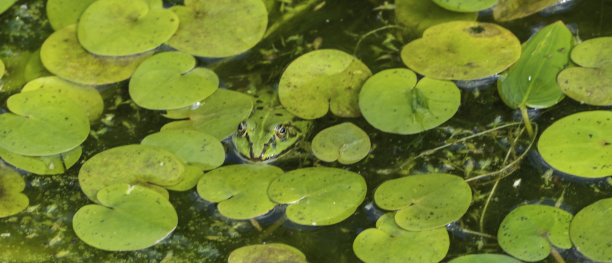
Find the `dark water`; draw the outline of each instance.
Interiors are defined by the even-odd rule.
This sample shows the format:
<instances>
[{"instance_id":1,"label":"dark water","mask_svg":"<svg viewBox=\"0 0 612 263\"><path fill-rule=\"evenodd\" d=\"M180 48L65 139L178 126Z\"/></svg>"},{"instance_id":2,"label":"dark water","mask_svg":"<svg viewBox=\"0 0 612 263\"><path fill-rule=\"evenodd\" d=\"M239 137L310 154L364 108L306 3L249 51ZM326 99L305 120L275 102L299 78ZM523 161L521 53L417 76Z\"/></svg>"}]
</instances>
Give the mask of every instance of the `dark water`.
<instances>
[{"instance_id":1,"label":"dark water","mask_svg":"<svg viewBox=\"0 0 612 263\"><path fill-rule=\"evenodd\" d=\"M384 174L380 170L396 168L406 158L440 145L454 132L472 132L486 130L485 126L497 119L506 122L513 121L514 112L501 101L494 86L478 91L462 91L462 104L456 115L441 127L416 135L404 136L385 134L371 127L361 118L349 120L368 131L375 148L367 159L355 165L342 167L361 174L369 184L366 200L353 216L336 225L311 229L301 229L294 226L282 226L265 238L248 223L225 220L215 212L214 206L201 200L195 191L172 192L170 198L179 215L178 227L169 238L151 248L134 252L108 252L95 249L81 242L72 231L71 218L78 208L89 202L79 189L77 177L80 163L62 175L50 176L23 174L28 185L24 193L30 198L30 207L16 216L0 219L0 262L224 262L233 249L246 245L264 242L281 242L294 246L304 252L310 262L359 262L352 250L352 242L359 232L376 224L362 207L371 202L375 188L386 180L399 177L398 173ZM237 88L246 83L246 75L257 73L265 83L275 84L286 65L297 56L313 49L312 42L321 41L320 48L333 48L352 53L360 36L393 21L393 11L374 11L376 1L345 1L329 1L318 11L308 15L272 38L264 40L250 52L233 61L212 66L228 88ZM483 232L494 236L503 217L518 204L562 200L562 207L574 213L594 201L612 196L612 189L607 181L577 181L555 174L550 180L543 177L547 169L534 154L530 154L516 171L501 181L486 214ZM138 142L146 135L157 131L167 120L158 113L141 109L130 104L125 82L104 91L106 105L113 105L120 99L126 102L105 110L105 116L113 116L113 123L99 123L92 126L92 131L109 130L97 139L90 137L84 144L84 154L81 163L97 153L116 146ZM612 35L612 0L583 0L567 13L548 16L536 15L501 25L515 33L523 43L530 35L533 28L560 20L576 28L579 37L584 40L596 37ZM17 6L0 16L0 53L36 49L51 31L41 11L44 1L18 1ZM486 195L492 189L492 180L471 183L475 201L464 217L453 225L450 248L446 260L468 253L496 252L503 253L494 240L466 234L465 230L480 231L478 223ZM397 49L411 40L400 36L393 28L373 35L362 42L355 54L374 72L393 67L403 67ZM463 175L461 160L481 161L506 154L503 149L495 146L495 140L474 141L475 146L487 154L463 155L465 144L417 161L412 172L441 171ZM557 119L575 112L593 109L566 98L556 106L539 112L537 123L541 131ZM318 129L345 120L329 116L317 122ZM569 262L585 260L575 257L575 251L565 251L564 255ZM267 50L277 48L273 60L255 50ZM5 103L8 94L0 93L2 110L6 110ZM284 170L294 169L291 163L279 164ZM484 16L479 21L492 21L491 17ZM201 65L211 62L202 60Z\"/></svg>"}]
</instances>

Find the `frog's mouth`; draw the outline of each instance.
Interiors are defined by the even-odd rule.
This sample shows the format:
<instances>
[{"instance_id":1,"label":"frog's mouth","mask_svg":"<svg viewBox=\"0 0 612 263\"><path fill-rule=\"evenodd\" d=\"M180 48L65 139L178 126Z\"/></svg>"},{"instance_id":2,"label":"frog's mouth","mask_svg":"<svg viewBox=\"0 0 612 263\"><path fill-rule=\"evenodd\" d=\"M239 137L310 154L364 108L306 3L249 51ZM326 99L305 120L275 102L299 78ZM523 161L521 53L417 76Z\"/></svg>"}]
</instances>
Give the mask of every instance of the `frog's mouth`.
<instances>
[{"instance_id":1,"label":"frog's mouth","mask_svg":"<svg viewBox=\"0 0 612 263\"><path fill-rule=\"evenodd\" d=\"M253 152L252 142L247 138L249 142L249 155L247 156L242 153L234 146L234 152L243 162L250 163L262 163L266 164L274 161L281 157L294 148L290 147L284 150L279 153L267 156L265 156L267 149L271 147L275 147L276 142L275 138L271 138L268 142L264 144L261 153L257 154ZM296 140L300 140L303 136L299 136Z\"/></svg>"}]
</instances>

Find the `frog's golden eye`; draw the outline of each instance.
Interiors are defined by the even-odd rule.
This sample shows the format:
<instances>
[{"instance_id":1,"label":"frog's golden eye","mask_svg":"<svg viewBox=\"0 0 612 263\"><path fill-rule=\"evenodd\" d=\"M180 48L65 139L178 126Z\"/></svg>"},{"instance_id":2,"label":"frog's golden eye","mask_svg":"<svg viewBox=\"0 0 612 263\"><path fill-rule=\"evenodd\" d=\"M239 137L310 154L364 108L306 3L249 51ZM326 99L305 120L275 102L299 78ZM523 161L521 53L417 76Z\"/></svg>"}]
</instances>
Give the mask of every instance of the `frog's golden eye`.
<instances>
[{"instance_id":1,"label":"frog's golden eye","mask_svg":"<svg viewBox=\"0 0 612 263\"><path fill-rule=\"evenodd\" d=\"M287 139L287 129L281 124L282 125L278 125L275 129L275 136L281 141L283 141Z\"/></svg>"},{"instance_id":2,"label":"frog's golden eye","mask_svg":"<svg viewBox=\"0 0 612 263\"><path fill-rule=\"evenodd\" d=\"M246 122L243 121L238 125L236 133L238 136L242 137L246 135L247 128L246 126Z\"/></svg>"}]
</instances>

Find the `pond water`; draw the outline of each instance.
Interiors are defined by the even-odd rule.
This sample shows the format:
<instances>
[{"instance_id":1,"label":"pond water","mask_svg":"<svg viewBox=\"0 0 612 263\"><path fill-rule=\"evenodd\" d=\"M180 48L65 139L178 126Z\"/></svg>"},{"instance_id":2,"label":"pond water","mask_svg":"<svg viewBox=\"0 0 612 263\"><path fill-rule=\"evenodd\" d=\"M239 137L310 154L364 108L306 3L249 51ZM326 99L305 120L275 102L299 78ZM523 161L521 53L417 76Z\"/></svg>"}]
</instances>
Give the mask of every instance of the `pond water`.
<instances>
[{"instance_id":1,"label":"pond water","mask_svg":"<svg viewBox=\"0 0 612 263\"><path fill-rule=\"evenodd\" d=\"M156 132L169 121L157 111L143 109L130 102L126 81L115 85L105 86L102 92L106 107L101 121L92 125L92 134L83 144L83 155L78 163L63 174L46 176L22 173L26 183L25 192L31 203L22 213L0 219L0 262L226 262L230 252L245 245L276 242L291 245L301 250L310 262L360 262L353 251L353 240L364 229L375 227L376 212L372 207L375 189L386 180L400 177L407 173L445 172L461 176L468 174L470 169L494 172L499 169L507 150L503 147L516 136L508 130L486 137L454 145L418 159L402 172L396 170L409 158L449 142L449 138L459 138L486 130L491 123L506 123L521 120L520 114L505 105L494 85L461 91L461 106L453 118L436 128L414 135L396 135L380 132L362 118L339 118L329 114L315 123L315 130L320 130L333 124L349 121L364 129L372 140L373 150L365 159L353 165L319 163L312 155L304 166L333 166L356 172L366 179L368 190L365 200L352 216L338 224L320 227L305 227L285 223L269 233L257 231L248 221L233 221L222 217L211 204L200 198L195 189L184 192L170 192L170 200L178 212L178 226L172 234L153 247L133 252L110 252L96 249L82 242L75 234L72 227L72 217L77 210L90 202L80 189L78 179L79 167L93 155L116 146L139 143L146 135ZM404 67L399 54L401 47L412 40L403 36L393 27L371 34L356 46L361 36L371 31L394 23L394 12L381 0L339 1L321 1L316 10L297 18L270 39L265 39L248 52L230 60L199 59L199 65L213 68L224 86L233 89L243 87L256 76L263 83L275 85L283 71L294 58L317 48L334 48L353 54L365 63L373 73L389 68ZM502 220L515 206L528 203L558 204L561 208L574 213L597 200L612 197L612 182L607 179L591 180L577 179L549 170L533 150L500 181L488 206L481 230L480 220L488 195L492 190L496 178L487 178L470 182L474 200L466 214L458 221L448 226L450 234L450 248L444 261L466 254L479 253L504 253L494 238ZM612 36L612 0L581 0L568 12L543 16L539 14L500 24L514 33L522 42L526 41L535 29L561 19L583 40L604 36ZM43 0L21 0L0 16L0 57L36 50L52 31L46 19ZM557 120L572 113L602 108L584 105L566 98L555 106L535 112L535 122L540 132ZM573 249L560 252L567 262L588 262ZM7 112L6 100L11 93L0 90L0 112ZM297 168L294 161L275 163L286 172ZM260 221L265 230L272 225L275 218ZM485 14L477 20L493 23L493 17ZM525 136L517 144L524 149L529 143ZM182 1L163 1L170 6ZM542 262L556 262L551 256Z\"/></svg>"}]
</instances>

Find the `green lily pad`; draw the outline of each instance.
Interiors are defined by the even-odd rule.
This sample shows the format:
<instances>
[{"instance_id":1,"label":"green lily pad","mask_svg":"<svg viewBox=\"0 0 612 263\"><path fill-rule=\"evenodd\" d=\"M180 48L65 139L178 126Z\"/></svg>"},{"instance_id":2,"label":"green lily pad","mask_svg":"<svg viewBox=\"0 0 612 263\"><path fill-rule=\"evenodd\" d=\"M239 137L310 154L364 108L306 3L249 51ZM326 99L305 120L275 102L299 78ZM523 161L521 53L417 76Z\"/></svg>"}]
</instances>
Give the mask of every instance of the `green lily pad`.
<instances>
[{"instance_id":1,"label":"green lily pad","mask_svg":"<svg viewBox=\"0 0 612 263\"><path fill-rule=\"evenodd\" d=\"M478 79L493 75L503 71L519 59L521 52L520 42L512 32L496 24L466 21L453 21L430 27L423 33L423 37L412 41L402 48L401 55L403 63L416 72L431 78L446 80L467 80Z\"/></svg>"},{"instance_id":2,"label":"green lily pad","mask_svg":"<svg viewBox=\"0 0 612 263\"><path fill-rule=\"evenodd\" d=\"M438 228L431 230L414 232L405 230L400 227L395 223L392 213L387 213L378 219L376 223L376 228L370 228L363 231L356 237L353 243L353 250L358 258L367 263L376 263L380 262L393 263L416 262L439 262L444 258L449 248L450 243L448 234L445 228Z\"/></svg>"},{"instance_id":3,"label":"green lily pad","mask_svg":"<svg viewBox=\"0 0 612 263\"><path fill-rule=\"evenodd\" d=\"M386 210L398 210L395 214L395 220L398 225L403 228L412 231L419 231L432 229L444 226L458 219L463 216L469 207L472 200L472 193L468 184L460 177L448 174L423 174L421 175L414 175L386 181L378 187L374 195L374 200L379 207Z\"/></svg>"},{"instance_id":4,"label":"green lily pad","mask_svg":"<svg viewBox=\"0 0 612 263\"><path fill-rule=\"evenodd\" d=\"M212 71L208 69L199 67L194 69L196 62L195 58L190 55L179 52L163 52L154 55L143 62L135 71L130 81L129 88L129 92L131 97L135 103L144 108L156 110L176 109L188 106L192 104L200 101L211 95L218 88L219 80L216 74Z\"/></svg>"},{"instance_id":5,"label":"green lily pad","mask_svg":"<svg viewBox=\"0 0 612 263\"><path fill-rule=\"evenodd\" d=\"M319 132L312 140L312 150L314 155L319 159L328 162L332 162L338 160L339 163L344 164L352 164L357 162L366 157L370 151L371 145L368 135L361 129L357 126L349 122L345 122L340 124L329 127Z\"/></svg>"},{"instance_id":6,"label":"green lily pad","mask_svg":"<svg viewBox=\"0 0 612 263\"><path fill-rule=\"evenodd\" d=\"M299 57L289 64L281 77L278 89L278 93L281 104L289 111L299 117L306 119L315 119L323 116L330 110L334 115L342 117L359 117L358 95L363 83L371 74L367 66L354 57L342 51L330 49L323 49L310 52Z\"/></svg>"},{"instance_id":7,"label":"green lily pad","mask_svg":"<svg viewBox=\"0 0 612 263\"><path fill-rule=\"evenodd\" d=\"M1 14L5 11L9 9L17 0L0 0L0 14Z\"/></svg>"},{"instance_id":8,"label":"green lily pad","mask_svg":"<svg viewBox=\"0 0 612 263\"><path fill-rule=\"evenodd\" d=\"M415 73L407 69L398 68L381 71L367 80L363 86L359 98L359 105L364 118L374 127L385 132L400 134L415 134L436 127L448 120L457 112L461 102L461 95L459 90L453 82L433 79L425 77L418 82Z\"/></svg>"},{"instance_id":9,"label":"green lily pad","mask_svg":"<svg viewBox=\"0 0 612 263\"><path fill-rule=\"evenodd\" d=\"M231 252L228 259L228 263L250 263L267 262L272 263L276 262L281 263L307 263L306 257L300 250L288 245L280 243L270 243L266 244L245 246L237 249Z\"/></svg>"},{"instance_id":10,"label":"green lily pad","mask_svg":"<svg viewBox=\"0 0 612 263\"><path fill-rule=\"evenodd\" d=\"M507 105L514 109L524 106L535 108L545 108L550 107L558 102L564 97L557 83L557 76L562 69L566 66L569 61L569 51L571 48L573 36L562 21L558 21L543 28L530 38L523 46L520 59L508 69L507 73L501 75L498 80L498 89L500 96Z\"/></svg>"},{"instance_id":11,"label":"green lily pad","mask_svg":"<svg viewBox=\"0 0 612 263\"><path fill-rule=\"evenodd\" d=\"M268 189L268 196L275 202L289 205L286 210L286 214L289 219L297 224L317 226L334 224L342 221L354 213L357 208L363 201L367 190L365 180L359 174L349 171L337 168L319 167L311 167L298 169L287 172L273 180Z\"/></svg>"},{"instance_id":12,"label":"green lily pad","mask_svg":"<svg viewBox=\"0 0 612 263\"><path fill-rule=\"evenodd\" d=\"M225 151L223 146L219 140L213 136L202 132L186 129L178 129L176 130L167 130L149 135L142 140L141 144L158 147L166 150L172 153L184 163L196 165L203 170L210 170L218 167L222 165L225 159Z\"/></svg>"},{"instance_id":13,"label":"green lily pad","mask_svg":"<svg viewBox=\"0 0 612 263\"><path fill-rule=\"evenodd\" d=\"M601 37L588 40L583 42L574 48L571 53L572 60L582 67L573 67L563 70L558 76L557 80L562 90L565 94L573 99L586 104L601 106L607 106L612 105L612 37Z\"/></svg>"},{"instance_id":14,"label":"green lily pad","mask_svg":"<svg viewBox=\"0 0 612 263\"><path fill-rule=\"evenodd\" d=\"M268 165L252 164L240 164L221 167L205 174L198 183L197 188L198 193L202 198L211 202L218 202L217 208L221 214L229 218L236 219L250 219L264 214L273 209L276 204L270 200L267 193L268 187L273 180L284 173L280 168Z\"/></svg>"},{"instance_id":15,"label":"green lily pad","mask_svg":"<svg viewBox=\"0 0 612 263\"><path fill-rule=\"evenodd\" d=\"M612 198L606 198L598 201L584 208L577 213L571 223L570 228L570 236L574 244L581 253L593 260L604 262L612 262L612 248L610 245L612 241L612 230L609 225L612 225Z\"/></svg>"},{"instance_id":16,"label":"green lily pad","mask_svg":"<svg viewBox=\"0 0 612 263\"><path fill-rule=\"evenodd\" d=\"M499 0L497 4L494 8L493 12L494 20L502 22L509 21L525 17L534 14L555 3L559 0Z\"/></svg>"},{"instance_id":17,"label":"green lily pad","mask_svg":"<svg viewBox=\"0 0 612 263\"><path fill-rule=\"evenodd\" d=\"M190 121L182 122L180 125L172 124L168 127L164 126L162 130L174 128L186 128L190 127L196 130L210 134L220 140L222 140L234 133L238 124L247 118L251 114L253 107L253 97L239 92L225 89L218 89L214 93L203 101L197 104L195 109L189 109L188 113L183 113L180 115L188 114ZM172 115L173 110L168 113Z\"/></svg>"},{"instance_id":18,"label":"green lily pad","mask_svg":"<svg viewBox=\"0 0 612 263\"><path fill-rule=\"evenodd\" d=\"M44 66L52 73L62 78L78 83L88 85L97 85L110 84L128 79L132 74L138 65L152 53L147 53L133 56L117 57L110 57L96 56L89 53L83 49L77 39L76 32L76 25L69 25L55 32L48 37L42 45L40 52L41 60Z\"/></svg>"},{"instance_id":19,"label":"green lily pad","mask_svg":"<svg viewBox=\"0 0 612 263\"><path fill-rule=\"evenodd\" d=\"M453 12L443 8L431 1L415 0L395 0L395 12L398 23L405 27L412 35L419 36L428 28L435 25L447 22L460 20L469 21L474 21L478 16L477 12L471 13L463 13Z\"/></svg>"},{"instance_id":20,"label":"green lily pad","mask_svg":"<svg viewBox=\"0 0 612 263\"><path fill-rule=\"evenodd\" d=\"M198 165L184 164L183 179L178 183L174 185L166 186L163 188L174 191L187 191L191 189L196 186L201 177L204 175L204 171Z\"/></svg>"},{"instance_id":21,"label":"green lily pad","mask_svg":"<svg viewBox=\"0 0 612 263\"><path fill-rule=\"evenodd\" d=\"M25 156L13 153L1 148L0 149L0 157L8 163L20 169L33 173L41 175L48 175L61 174L74 165L79 159L82 153L82 149L80 146L67 152L56 155L46 156Z\"/></svg>"},{"instance_id":22,"label":"green lily pad","mask_svg":"<svg viewBox=\"0 0 612 263\"><path fill-rule=\"evenodd\" d=\"M502 249L509 254L519 259L526 261L537 261L545 259L551 252L551 245L565 249L571 248L572 246L569 235L569 228L572 215L565 211L554 207L542 205L525 205L512 210L503 220L498 231L498 242Z\"/></svg>"},{"instance_id":23,"label":"green lily pad","mask_svg":"<svg viewBox=\"0 0 612 263\"><path fill-rule=\"evenodd\" d=\"M83 86L66 81L54 76L50 76L48 77L43 77L35 79L29 82L22 88L22 92L34 91L37 90L43 90L53 92L57 94L61 94L62 97L70 98L74 102L80 105L87 113L89 121L91 122L99 118L103 112L104 106L102 98L99 92L95 88L88 86Z\"/></svg>"},{"instance_id":24,"label":"green lily pad","mask_svg":"<svg viewBox=\"0 0 612 263\"><path fill-rule=\"evenodd\" d=\"M29 204L29 198L21 192L25 189L25 183L20 174L0 163L0 218L17 214L26 208Z\"/></svg>"},{"instance_id":25,"label":"green lily pad","mask_svg":"<svg viewBox=\"0 0 612 263\"><path fill-rule=\"evenodd\" d=\"M40 56L40 48L30 55L23 71L23 76L26 81L30 81L40 77L53 75L46 69L42 63Z\"/></svg>"},{"instance_id":26,"label":"green lily pad","mask_svg":"<svg viewBox=\"0 0 612 263\"><path fill-rule=\"evenodd\" d=\"M175 185L181 181L184 167L181 161L173 154L160 148L144 145L125 145L101 152L92 157L84 163L79 172L79 182L82 190L88 198L97 202L96 195L101 189L107 186L119 183L134 184L139 184L149 187L153 187L157 190L164 192L163 188L154 186L166 186Z\"/></svg>"},{"instance_id":27,"label":"green lily pad","mask_svg":"<svg viewBox=\"0 0 612 263\"><path fill-rule=\"evenodd\" d=\"M505 255L499 254L474 254L468 255L458 257L451 260L447 263L520 263L521 261L511 257Z\"/></svg>"},{"instance_id":28,"label":"green lily pad","mask_svg":"<svg viewBox=\"0 0 612 263\"><path fill-rule=\"evenodd\" d=\"M266 30L268 19L266 7L261 0L245 0L228 2L224 0L186 0L183 6L176 5L170 9L180 18L180 25L175 35L168 41L169 45L176 49L196 56L207 57L223 57L236 55L248 50L260 41Z\"/></svg>"},{"instance_id":29,"label":"green lily pad","mask_svg":"<svg viewBox=\"0 0 612 263\"><path fill-rule=\"evenodd\" d=\"M59 96L54 92L41 90L21 93L11 96L7 101L7 106L12 113L5 113L0 115L0 147L16 154L31 156L39 156L54 155L74 149L78 146L87 138L90 128L87 115L83 108L70 99Z\"/></svg>"},{"instance_id":30,"label":"green lily pad","mask_svg":"<svg viewBox=\"0 0 612 263\"><path fill-rule=\"evenodd\" d=\"M178 18L172 11L161 8L150 8L148 1L138 0L125 1L121 0L97 0L83 11L78 24L78 39L82 46L91 53L104 56L123 56L136 54L152 50L169 40L177 30L179 22Z\"/></svg>"},{"instance_id":31,"label":"green lily pad","mask_svg":"<svg viewBox=\"0 0 612 263\"><path fill-rule=\"evenodd\" d=\"M475 12L483 10L491 7L496 4L499 0L433 0L433 2L446 9L457 12Z\"/></svg>"},{"instance_id":32,"label":"green lily pad","mask_svg":"<svg viewBox=\"0 0 612 263\"><path fill-rule=\"evenodd\" d=\"M92 3L97 0L48 0L46 4L46 11L49 22L54 30L58 30L64 27L69 25L76 24L79 18L85 9Z\"/></svg>"},{"instance_id":33,"label":"green lily pad","mask_svg":"<svg viewBox=\"0 0 612 263\"><path fill-rule=\"evenodd\" d=\"M97 197L101 205L94 204L81 207L75 214L73 218L73 228L78 237L86 243L99 249L114 251L124 251L144 249L157 243L169 235L177 226L178 218L175 210L171 203L158 193L141 185L113 184L100 190Z\"/></svg>"},{"instance_id":34,"label":"green lily pad","mask_svg":"<svg viewBox=\"0 0 612 263\"><path fill-rule=\"evenodd\" d=\"M587 111L570 115L558 120L548 127L541 135L538 142L538 150L543 159L554 168L563 172L581 177L594 178L604 177L612 175L612 135L610 131L612 128L612 112L608 111Z\"/></svg>"}]
</instances>

